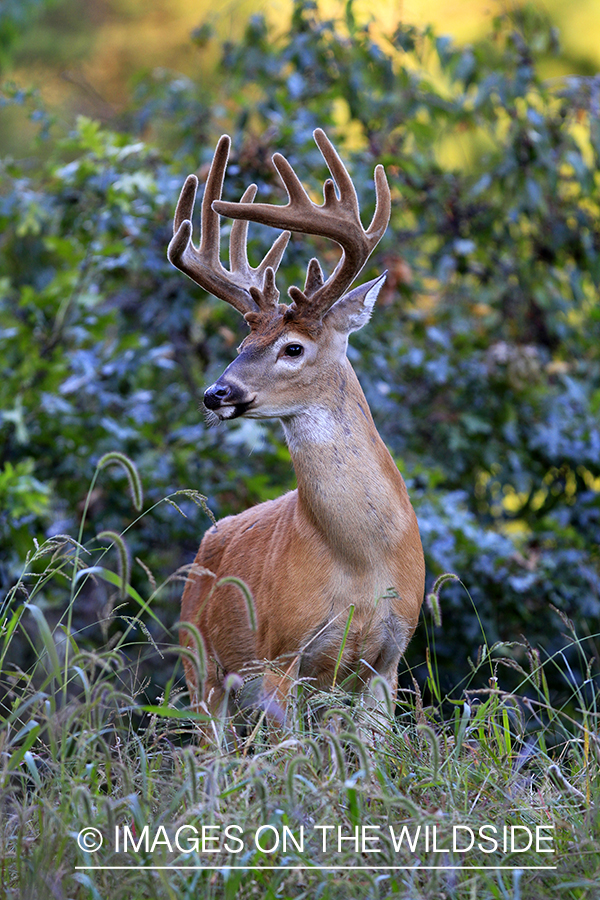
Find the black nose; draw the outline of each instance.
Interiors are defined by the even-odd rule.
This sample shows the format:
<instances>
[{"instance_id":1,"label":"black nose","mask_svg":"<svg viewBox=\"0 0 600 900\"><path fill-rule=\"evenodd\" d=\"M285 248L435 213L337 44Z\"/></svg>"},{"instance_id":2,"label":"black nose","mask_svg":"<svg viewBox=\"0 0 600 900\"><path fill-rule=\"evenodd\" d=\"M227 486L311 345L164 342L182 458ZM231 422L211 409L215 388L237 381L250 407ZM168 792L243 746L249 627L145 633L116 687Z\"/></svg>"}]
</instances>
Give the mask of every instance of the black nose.
<instances>
[{"instance_id":1,"label":"black nose","mask_svg":"<svg viewBox=\"0 0 600 900\"><path fill-rule=\"evenodd\" d=\"M232 391L230 387L226 385L221 385L217 382L208 388L204 394L204 403L207 408L211 410L215 410L228 401L232 395Z\"/></svg>"}]
</instances>

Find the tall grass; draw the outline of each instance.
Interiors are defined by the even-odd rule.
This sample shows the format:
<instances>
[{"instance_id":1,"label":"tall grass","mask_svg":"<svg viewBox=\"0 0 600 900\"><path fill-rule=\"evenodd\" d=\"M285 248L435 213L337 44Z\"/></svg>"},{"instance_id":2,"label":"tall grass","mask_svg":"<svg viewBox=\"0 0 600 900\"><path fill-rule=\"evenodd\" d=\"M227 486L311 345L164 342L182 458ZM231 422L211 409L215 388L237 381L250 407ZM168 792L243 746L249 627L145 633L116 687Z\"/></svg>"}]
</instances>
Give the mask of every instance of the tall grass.
<instances>
[{"instance_id":1,"label":"tall grass","mask_svg":"<svg viewBox=\"0 0 600 900\"><path fill-rule=\"evenodd\" d=\"M543 661L537 649L522 645L524 665L483 643L479 660L466 664L462 698L450 700L437 681L433 640L427 657L427 686L402 692L395 714L383 689L379 707L369 707L337 690L310 700L321 708L318 717L299 707L276 733L256 726L247 738L232 738L231 722L223 715L207 726L204 715L189 712L176 647L165 644L163 665L172 672L160 697L152 697L136 673L135 652L152 649L147 627L158 587L143 598L128 582L127 547L121 535L103 535L116 551L117 573L106 567L107 547L87 546L63 535L34 548L23 575L0 609L0 679L4 693L0 731L0 890L5 898L108 898L390 898L598 898L600 880L600 816L597 655L592 639L580 640L565 619L565 653ZM101 651L86 650L71 625L83 586L88 578L101 578L137 605L138 613L123 620L112 645ZM69 601L63 618L52 626L37 601L50 579L63 583ZM25 671L13 653L17 638L31 640L30 621L36 623L36 663ZM558 707L550 697L545 676L548 666L560 668L568 691ZM568 662L573 651L580 655L586 683L575 682ZM502 689L507 665L521 679L517 690ZM440 581L429 600L432 618L440 616ZM520 852L537 828L538 844ZM473 833L474 848L465 850Z\"/></svg>"}]
</instances>

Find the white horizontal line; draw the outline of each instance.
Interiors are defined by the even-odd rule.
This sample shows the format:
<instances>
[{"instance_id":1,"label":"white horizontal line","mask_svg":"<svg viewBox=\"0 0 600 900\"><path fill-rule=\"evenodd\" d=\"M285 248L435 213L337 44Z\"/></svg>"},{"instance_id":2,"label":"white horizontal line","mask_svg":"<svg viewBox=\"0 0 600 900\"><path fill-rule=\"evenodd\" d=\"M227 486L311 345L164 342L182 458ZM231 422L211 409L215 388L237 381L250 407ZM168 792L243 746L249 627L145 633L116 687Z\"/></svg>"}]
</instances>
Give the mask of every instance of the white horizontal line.
<instances>
[{"instance_id":1,"label":"white horizontal line","mask_svg":"<svg viewBox=\"0 0 600 900\"><path fill-rule=\"evenodd\" d=\"M525 871L556 870L558 866L515 866L501 865L481 866L471 865L437 866L418 865L408 866L320 866L316 865L308 866L239 866L223 864L218 866L159 866L155 865L137 866L130 865L114 866L94 865L88 866L75 866L75 870L130 870L134 871L155 870L213 870L217 871L224 870L264 871L271 870L298 871L331 871L335 870L360 871L373 871L377 870L396 871L425 870L514 870Z\"/></svg>"}]
</instances>

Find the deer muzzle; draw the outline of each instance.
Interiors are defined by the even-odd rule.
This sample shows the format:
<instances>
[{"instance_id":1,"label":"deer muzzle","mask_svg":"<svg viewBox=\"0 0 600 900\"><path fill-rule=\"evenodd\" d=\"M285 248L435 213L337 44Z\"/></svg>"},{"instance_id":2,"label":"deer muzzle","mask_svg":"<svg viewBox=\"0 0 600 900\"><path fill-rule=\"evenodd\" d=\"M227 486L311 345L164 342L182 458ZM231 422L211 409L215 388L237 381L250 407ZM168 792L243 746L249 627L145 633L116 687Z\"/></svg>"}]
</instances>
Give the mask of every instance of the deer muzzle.
<instances>
[{"instance_id":1,"label":"deer muzzle","mask_svg":"<svg viewBox=\"0 0 600 900\"><path fill-rule=\"evenodd\" d=\"M205 407L222 419L231 419L241 416L249 409L255 398L254 394L250 395L239 386L219 379L205 391L203 400Z\"/></svg>"}]
</instances>

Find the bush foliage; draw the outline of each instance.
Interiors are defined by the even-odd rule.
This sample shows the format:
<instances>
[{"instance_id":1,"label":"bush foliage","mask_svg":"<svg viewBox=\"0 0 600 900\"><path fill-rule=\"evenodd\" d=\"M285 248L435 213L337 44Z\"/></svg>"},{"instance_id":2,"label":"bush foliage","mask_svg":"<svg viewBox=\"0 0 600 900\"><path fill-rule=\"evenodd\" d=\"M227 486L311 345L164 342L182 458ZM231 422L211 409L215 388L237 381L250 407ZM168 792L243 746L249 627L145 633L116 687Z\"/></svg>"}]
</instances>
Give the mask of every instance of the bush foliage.
<instances>
[{"instance_id":1,"label":"bush foliage","mask_svg":"<svg viewBox=\"0 0 600 900\"><path fill-rule=\"evenodd\" d=\"M420 522L430 580L450 569L461 578L445 587L442 625L434 635L442 683L456 683L457 646L475 656L484 630L489 642L511 642L522 635L549 656L561 645L561 621L551 607L576 620L580 634L595 633L600 612L600 311L596 294L600 278L599 156L600 152L599 79L575 78L545 83L538 74L537 59L556 50L555 30L528 7L497 19L489 39L460 49L450 39L404 26L387 36L356 20L349 3L341 20L327 20L309 0L296 1L290 26L280 30L256 16L239 43L222 45L217 88L163 70L138 83L134 107L112 130L82 117L69 132L46 137L34 159L1 162L0 215L0 577L5 592L20 574L33 535L77 534L92 474L103 453L118 450L136 461L145 490L144 515L126 535L132 560L131 581L142 591L150 574L160 582L192 558L208 519L191 497L177 497L178 508L160 501L181 489L201 490L215 516L237 511L293 486L293 475L278 424L235 423L208 431L199 410L203 390L230 360L245 328L233 310L205 294L169 266L165 255L176 198L185 173L205 170L219 133L230 132L234 146L225 191L234 200L254 180L262 199L283 202L283 193L268 162L274 150L283 152L304 180L317 188L326 174L311 131L323 126L350 165L366 221L373 209L373 166L384 162L394 195L391 227L372 261L373 271L389 270L384 295L370 326L353 339L351 354L381 433L405 475ZM133 512L125 471L103 469L91 495L82 540L92 542L100 531L126 532ZM309 254L306 240L294 239L284 261L282 282L300 283ZM91 644L106 637L94 628L100 596L92 594L79 622ZM66 601L55 580L37 594L37 602L59 611ZM172 624L180 587L171 585L154 608ZM425 633L419 632L408 654L416 666L424 657ZM320 242L315 250L328 267L335 263L336 250ZM258 229L250 234L256 255L273 237ZM205 25L193 37L200 50L215 39ZM33 103L14 90L4 101Z\"/></svg>"}]
</instances>

